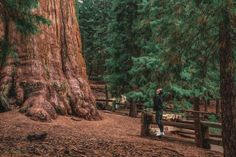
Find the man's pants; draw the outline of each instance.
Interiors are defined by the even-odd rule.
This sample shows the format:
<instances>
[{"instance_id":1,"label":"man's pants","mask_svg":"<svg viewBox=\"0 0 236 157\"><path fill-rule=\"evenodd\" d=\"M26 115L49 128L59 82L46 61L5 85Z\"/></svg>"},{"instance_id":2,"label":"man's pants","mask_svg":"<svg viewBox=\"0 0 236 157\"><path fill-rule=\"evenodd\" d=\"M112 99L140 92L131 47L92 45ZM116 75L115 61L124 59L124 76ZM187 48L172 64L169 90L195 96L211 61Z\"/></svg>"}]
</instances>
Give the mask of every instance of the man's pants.
<instances>
[{"instance_id":1,"label":"man's pants","mask_svg":"<svg viewBox=\"0 0 236 157\"><path fill-rule=\"evenodd\" d=\"M158 111L157 109L156 114L156 122L160 129L160 132L163 132L164 128L162 121L163 111L161 110Z\"/></svg>"}]
</instances>

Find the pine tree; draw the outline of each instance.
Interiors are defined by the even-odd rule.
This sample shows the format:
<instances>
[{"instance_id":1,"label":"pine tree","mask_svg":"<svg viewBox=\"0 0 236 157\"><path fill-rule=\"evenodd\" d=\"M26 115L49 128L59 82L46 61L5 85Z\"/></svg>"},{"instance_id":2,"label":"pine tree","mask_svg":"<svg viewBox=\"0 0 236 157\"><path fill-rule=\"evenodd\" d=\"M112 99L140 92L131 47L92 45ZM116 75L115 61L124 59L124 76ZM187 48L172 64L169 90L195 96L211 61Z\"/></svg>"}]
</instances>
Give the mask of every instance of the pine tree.
<instances>
[{"instance_id":1,"label":"pine tree","mask_svg":"<svg viewBox=\"0 0 236 157\"><path fill-rule=\"evenodd\" d=\"M235 142L236 134L236 122L235 124L236 116L236 104L235 97L236 99L235 87L236 89L235 80L235 69L232 67L235 63L233 50L235 50L235 45L236 43L231 39L235 37L234 34L236 20L235 22L236 13L232 11L236 9L232 0L222 2L222 7L220 11L221 15L221 20L219 24L219 35L220 57L220 66L221 82L220 86L222 113L222 127L223 137L224 157L230 157L236 155L236 140Z\"/></svg>"},{"instance_id":2,"label":"pine tree","mask_svg":"<svg viewBox=\"0 0 236 157\"><path fill-rule=\"evenodd\" d=\"M110 22L109 28L109 32L107 46L108 59L106 61L106 71L107 69L106 81L108 82L111 93L116 96L126 93L134 88L130 84L130 76L129 71L132 66L132 56L135 56L139 53L135 45L135 33L133 29L137 15L137 4L138 0L127 0L125 1L113 1L112 5L111 16L112 20Z\"/></svg>"},{"instance_id":3,"label":"pine tree","mask_svg":"<svg viewBox=\"0 0 236 157\"><path fill-rule=\"evenodd\" d=\"M80 23L80 27L83 47L83 52L85 59L88 71L88 74L89 78L102 80L105 72L105 59L107 58L106 47L106 39L108 35L108 26L111 18L110 17L110 11L111 1L109 0L87 0L82 2L77 2L76 11L77 9L77 16Z\"/></svg>"}]
</instances>

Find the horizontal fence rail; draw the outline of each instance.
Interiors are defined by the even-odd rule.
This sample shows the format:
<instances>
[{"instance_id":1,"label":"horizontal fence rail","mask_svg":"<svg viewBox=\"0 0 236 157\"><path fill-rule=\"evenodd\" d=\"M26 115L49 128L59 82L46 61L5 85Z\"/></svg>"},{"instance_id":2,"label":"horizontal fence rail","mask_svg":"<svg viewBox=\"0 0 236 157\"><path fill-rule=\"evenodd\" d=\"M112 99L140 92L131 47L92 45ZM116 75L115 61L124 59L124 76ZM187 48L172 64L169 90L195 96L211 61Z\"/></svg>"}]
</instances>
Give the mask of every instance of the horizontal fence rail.
<instances>
[{"instance_id":1,"label":"horizontal fence rail","mask_svg":"<svg viewBox=\"0 0 236 157\"><path fill-rule=\"evenodd\" d=\"M200 118L199 113L201 112L193 112L194 116L194 120L172 121L165 121L164 119L163 124L166 126L170 126L182 129L188 129L186 130L182 130L178 131L180 136L181 135L189 139L192 139L193 141L185 139L175 138L177 137L164 136L165 139L170 139L175 141L179 141L183 142L190 143L194 142L196 146L207 149L210 149L210 144L218 145L222 146L222 136L220 135L210 134L209 132L209 128L221 129L222 125L221 123L212 122L206 121L201 121ZM141 122L141 136L150 136L150 128L151 124L156 124L155 119L153 112L142 111Z\"/></svg>"}]
</instances>

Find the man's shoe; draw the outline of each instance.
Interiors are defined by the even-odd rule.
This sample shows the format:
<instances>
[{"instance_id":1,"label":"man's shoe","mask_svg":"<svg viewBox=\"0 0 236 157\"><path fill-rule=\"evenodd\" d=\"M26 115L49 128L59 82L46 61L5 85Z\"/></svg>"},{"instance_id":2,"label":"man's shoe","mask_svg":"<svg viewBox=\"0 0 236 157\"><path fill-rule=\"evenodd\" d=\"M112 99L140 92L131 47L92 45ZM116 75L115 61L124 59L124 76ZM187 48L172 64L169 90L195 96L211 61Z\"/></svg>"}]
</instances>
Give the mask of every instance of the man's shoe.
<instances>
[{"instance_id":1,"label":"man's shoe","mask_svg":"<svg viewBox=\"0 0 236 157\"><path fill-rule=\"evenodd\" d=\"M166 134L163 132L157 132L156 135L157 137L164 136Z\"/></svg>"}]
</instances>

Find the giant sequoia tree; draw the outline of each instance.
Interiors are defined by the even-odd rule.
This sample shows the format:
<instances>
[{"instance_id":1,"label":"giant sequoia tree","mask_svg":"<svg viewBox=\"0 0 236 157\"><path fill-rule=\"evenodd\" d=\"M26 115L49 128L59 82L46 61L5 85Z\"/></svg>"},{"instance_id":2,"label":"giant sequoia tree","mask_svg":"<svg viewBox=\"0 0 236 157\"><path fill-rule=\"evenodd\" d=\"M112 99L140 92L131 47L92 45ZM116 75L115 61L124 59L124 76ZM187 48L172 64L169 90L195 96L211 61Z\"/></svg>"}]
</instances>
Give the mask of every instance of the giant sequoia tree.
<instances>
[{"instance_id":1,"label":"giant sequoia tree","mask_svg":"<svg viewBox=\"0 0 236 157\"><path fill-rule=\"evenodd\" d=\"M38 9L34 9L32 14L28 9L38 5L37 0L30 2L26 1L3 1L0 2L0 12L1 16L0 25L0 39L12 46L10 50L17 52L18 55L15 59L11 56L5 56L5 62L1 65L0 74L0 107L2 111L10 108L16 105L20 106L20 111L33 119L46 121L56 118L58 114L64 115L71 114L87 119L100 119L99 114L95 107L95 101L90 89L87 79L85 63L81 53L81 43L79 30L74 7L74 0L40 0ZM40 25L40 33L33 35L34 31L29 35L25 35L28 33L21 33L29 26L33 27L29 30L35 30L35 25L31 24L35 22L38 24L47 22L40 16L35 16L37 13L50 21L50 26ZM4 47L0 47L0 53L3 54L5 52ZM30 6L29 8L23 6L24 3ZM31 6L32 2L37 4ZM26 23L31 20L32 23ZM11 8L11 2L13 7Z\"/></svg>"}]
</instances>

